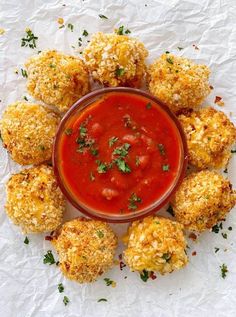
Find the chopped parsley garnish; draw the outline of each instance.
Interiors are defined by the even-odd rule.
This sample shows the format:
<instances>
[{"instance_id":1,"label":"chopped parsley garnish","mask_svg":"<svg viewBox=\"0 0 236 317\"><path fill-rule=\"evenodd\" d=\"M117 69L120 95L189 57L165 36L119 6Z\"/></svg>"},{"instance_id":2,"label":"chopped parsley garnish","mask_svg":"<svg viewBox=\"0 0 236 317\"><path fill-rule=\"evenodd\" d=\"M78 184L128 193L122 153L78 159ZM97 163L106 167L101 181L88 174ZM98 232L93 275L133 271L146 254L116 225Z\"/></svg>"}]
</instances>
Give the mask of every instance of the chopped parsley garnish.
<instances>
[{"instance_id":1,"label":"chopped parsley garnish","mask_svg":"<svg viewBox=\"0 0 236 317\"><path fill-rule=\"evenodd\" d=\"M139 207L136 205L142 202L142 201L143 200L134 193L133 192L128 200L129 202L128 209L131 210L135 210Z\"/></svg>"},{"instance_id":2,"label":"chopped parsley garnish","mask_svg":"<svg viewBox=\"0 0 236 317\"><path fill-rule=\"evenodd\" d=\"M46 254L44 256L43 262L44 264L48 264L51 265L56 263L53 255L51 250L48 250Z\"/></svg>"},{"instance_id":3,"label":"chopped parsley garnish","mask_svg":"<svg viewBox=\"0 0 236 317\"><path fill-rule=\"evenodd\" d=\"M151 109L152 108L152 104L150 102L146 104L146 109Z\"/></svg>"},{"instance_id":4,"label":"chopped parsley garnish","mask_svg":"<svg viewBox=\"0 0 236 317\"><path fill-rule=\"evenodd\" d=\"M213 226L211 231L215 233L219 233L219 231L223 229L223 225L222 222Z\"/></svg>"},{"instance_id":5,"label":"chopped parsley garnish","mask_svg":"<svg viewBox=\"0 0 236 317\"><path fill-rule=\"evenodd\" d=\"M223 238L226 239L227 239L227 233L221 233Z\"/></svg>"},{"instance_id":6,"label":"chopped parsley garnish","mask_svg":"<svg viewBox=\"0 0 236 317\"><path fill-rule=\"evenodd\" d=\"M93 156L97 156L99 152L98 149L92 147L91 146L90 151Z\"/></svg>"},{"instance_id":7,"label":"chopped parsley garnish","mask_svg":"<svg viewBox=\"0 0 236 317\"><path fill-rule=\"evenodd\" d=\"M23 99L26 101L28 101L28 98L25 96L23 96Z\"/></svg>"},{"instance_id":8,"label":"chopped parsley garnish","mask_svg":"<svg viewBox=\"0 0 236 317\"><path fill-rule=\"evenodd\" d=\"M164 53L168 54L171 52L167 51Z\"/></svg>"},{"instance_id":9,"label":"chopped parsley garnish","mask_svg":"<svg viewBox=\"0 0 236 317\"><path fill-rule=\"evenodd\" d=\"M70 136L73 132L72 128L68 128L63 132L68 136Z\"/></svg>"},{"instance_id":10,"label":"chopped parsley garnish","mask_svg":"<svg viewBox=\"0 0 236 317\"><path fill-rule=\"evenodd\" d=\"M169 171L169 164L165 164L167 165L162 165L162 170L166 172Z\"/></svg>"},{"instance_id":11,"label":"chopped parsley garnish","mask_svg":"<svg viewBox=\"0 0 236 317\"><path fill-rule=\"evenodd\" d=\"M113 137L110 138L108 142L109 146L110 147L111 147L118 141L118 137L113 136Z\"/></svg>"},{"instance_id":12,"label":"chopped parsley garnish","mask_svg":"<svg viewBox=\"0 0 236 317\"><path fill-rule=\"evenodd\" d=\"M228 273L228 269L226 264L222 264L220 267L221 271L221 275L224 280L226 276L226 273Z\"/></svg>"},{"instance_id":13,"label":"chopped parsley garnish","mask_svg":"<svg viewBox=\"0 0 236 317\"><path fill-rule=\"evenodd\" d=\"M164 156L165 154L165 148L163 144L158 144L158 148L161 155Z\"/></svg>"},{"instance_id":14,"label":"chopped parsley garnish","mask_svg":"<svg viewBox=\"0 0 236 317\"><path fill-rule=\"evenodd\" d=\"M90 172L90 180L93 181L95 180L95 176L94 176L93 172Z\"/></svg>"},{"instance_id":15,"label":"chopped parsley garnish","mask_svg":"<svg viewBox=\"0 0 236 317\"><path fill-rule=\"evenodd\" d=\"M96 233L99 238L103 238L104 236L104 234L102 230L97 230Z\"/></svg>"},{"instance_id":16,"label":"chopped parsley garnish","mask_svg":"<svg viewBox=\"0 0 236 317\"><path fill-rule=\"evenodd\" d=\"M87 36L90 34L86 31L88 30L84 30L82 34L82 35L86 37Z\"/></svg>"},{"instance_id":17,"label":"chopped parsley garnish","mask_svg":"<svg viewBox=\"0 0 236 317\"><path fill-rule=\"evenodd\" d=\"M227 228L229 229L227 230L232 231L232 227L231 226Z\"/></svg>"},{"instance_id":18,"label":"chopped parsley garnish","mask_svg":"<svg viewBox=\"0 0 236 317\"><path fill-rule=\"evenodd\" d=\"M106 286L109 286L113 284L115 282L109 278L104 278L104 280L106 284Z\"/></svg>"},{"instance_id":19,"label":"chopped parsley garnish","mask_svg":"<svg viewBox=\"0 0 236 317\"><path fill-rule=\"evenodd\" d=\"M217 247L213 248L215 249L215 253L217 253L220 249Z\"/></svg>"},{"instance_id":20,"label":"chopped parsley garnish","mask_svg":"<svg viewBox=\"0 0 236 317\"><path fill-rule=\"evenodd\" d=\"M147 282L148 278L149 278L149 274L147 270L143 270L141 274L140 272L140 278L144 281L142 282Z\"/></svg>"},{"instance_id":21,"label":"chopped parsley garnish","mask_svg":"<svg viewBox=\"0 0 236 317\"><path fill-rule=\"evenodd\" d=\"M80 136L82 138L86 137L87 133L87 129L84 124L81 124L79 128Z\"/></svg>"},{"instance_id":22,"label":"chopped parsley garnish","mask_svg":"<svg viewBox=\"0 0 236 317\"><path fill-rule=\"evenodd\" d=\"M28 76L27 71L23 69L21 69L21 73L24 78L27 78Z\"/></svg>"},{"instance_id":23,"label":"chopped parsley garnish","mask_svg":"<svg viewBox=\"0 0 236 317\"><path fill-rule=\"evenodd\" d=\"M27 236L26 236L24 240L24 244L28 244L27 245L29 244L29 240Z\"/></svg>"},{"instance_id":24,"label":"chopped parsley garnish","mask_svg":"<svg viewBox=\"0 0 236 317\"><path fill-rule=\"evenodd\" d=\"M64 291L64 287L62 283L58 284L58 289L59 293L65 292Z\"/></svg>"},{"instance_id":25,"label":"chopped parsley garnish","mask_svg":"<svg viewBox=\"0 0 236 317\"><path fill-rule=\"evenodd\" d=\"M103 298L101 298L96 302L104 302L102 301L107 302L107 299Z\"/></svg>"},{"instance_id":26,"label":"chopped parsley garnish","mask_svg":"<svg viewBox=\"0 0 236 317\"><path fill-rule=\"evenodd\" d=\"M232 149L231 152L232 153L236 153L236 149Z\"/></svg>"},{"instance_id":27,"label":"chopped parsley garnish","mask_svg":"<svg viewBox=\"0 0 236 317\"><path fill-rule=\"evenodd\" d=\"M172 59L173 58L168 57L167 59L166 57L166 60L168 63L173 65L174 63Z\"/></svg>"},{"instance_id":28,"label":"chopped parsley garnish","mask_svg":"<svg viewBox=\"0 0 236 317\"><path fill-rule=\"evenodd\" d=\"M119 157L114 160L114 161L116 164L119 170L123 172L124 173L130 173L131 171L131 169L126 162L125 162L123 158Z\"/></svg>"},{"instance_id":29,"label":"chopped parsley garnish","mask_svg":"<svg viewBox=\"0 0 236 317\"><path fill-rule=\"evenodd\" d=\"M69 302L69 298L66 296L64 296L63 301L64 305L67 306Z\"/></svg>"},{"instance_id":30,"label":"chopped parsley garnish","mask_svg":"<svg viewBox=\"0 0 236 317\"><path fill-rule=\"evenodd\" d=\"M140 158L137 156L136 155L135 164L137 166L141 165L140 164Z\"/></svg>"},{"instance_id":31,"label":"chopped parsley garnish","mask_svg":"<svg viewBox=\"0 0 236 317\"><path fill-rule=\"evenodd\" d=\"M99 17L102 19L108 19L108 17L104 16L106 15L100 14L99 13Z\"/></svg>"},{"instance_id":32,"label":"chopped parsley garnish","mask_svg":"<svg viewBox=\"0 0 236 317\"><path fill-rule=\"evenodd\" d=\"M172 216L174 217L174 211L171 205L170 204L166 211Z\"/></svg>"},{"instance_id":33,"label":"chopped parsley garnish","mask_svg":"<svg viewBox=\"0 0 236 317\"><path fill-rule=\"evenodd\" d=\"M125 72L125 69L123 68L117 68L115 71L115 75L118 77L123 76Z\"/></svg>"},{"instance_id":34,"label":"chopped parsley garnish","mask_svg":"<svg viewBox=\"0 0 236 317\"><path fill-rule=\"evenodd\" d=\"M183 47L177 47L179 51L183 50Z\"/></svg>"},{"instance_id":35,"label":"chopped parsley garnish","mask_svg":"<svg viewBox=\"0 0 236 317\"><path fill-rule=\"evenodd\" d=\"M131 145L129 143L125 143L123 146L119 147L116 148L113 152L114 155L118 155L122 157L124 157L128 155L128 150L130 149Z\"/></svg>"},{"instance_id":36,"label":"chopped parsley garnish","mask_svg":"<svg viewBox=\"0 0 236 317\"><path fill-rule=\"evenodd\" d=\"M46 150L45 146L43 145L39 145L39 150L43 151Z\"/></svg>"},{"instance_id":37,"label":"chopped parsley garnish","mask_svg":"<svg viewBox=\"0 0 236 317\"><path fill-rule=\"evenodd\" d=\"M171 258L171 254L169 253L164 253L162 257L165 261L166 259L166 262L169 262Z\"/></svg>"},{"instance_id":38,"label":"chopped parsley garnish","mask_svg":"<svg viewBox=\"0 0 236 317\"><path fill-rule=\"evenodd\" d=\"M26 29L26 37L22 38L21 41L21 47L28 47L32 49L36 48L36 40L38 40L38 37L35 36L30 29Z\"/></svg>"},{"instance_id":39,"label":"chopped parsley garnish","mask_svg":"<svg viewBox=\"0 0 236 317\"><path fill-rule=\"evenodd\" d=\"M118 29L117 31L116 29L116 33L119 35L129 34L132 32L128 29L126 29L125 31L124 26L120 26Z\"/></svg>"},{"instance_id":40,"label":"chopped parsley garnish","mask_svg":"<svg viewBox=\"0 0 236 317\"><path fill-rule=\"evenodd\" d=\"M74 29L74 25L70 23L68 23L67 27L69 28L72 33Z\"/></svg>"},{"instance_id":41,"label":"chopped parsley garnish","mask_svg":"<svg viewBox=\"0 0 236 317\"><path fill-rule=\"evenodd\" d=\"M96 162L98 165L97 169L98 173L103 174L101 173L106 173L108 169L108 167L107 163L104 163L99 160L96 160Z\"/></svg>"}]
</instances>

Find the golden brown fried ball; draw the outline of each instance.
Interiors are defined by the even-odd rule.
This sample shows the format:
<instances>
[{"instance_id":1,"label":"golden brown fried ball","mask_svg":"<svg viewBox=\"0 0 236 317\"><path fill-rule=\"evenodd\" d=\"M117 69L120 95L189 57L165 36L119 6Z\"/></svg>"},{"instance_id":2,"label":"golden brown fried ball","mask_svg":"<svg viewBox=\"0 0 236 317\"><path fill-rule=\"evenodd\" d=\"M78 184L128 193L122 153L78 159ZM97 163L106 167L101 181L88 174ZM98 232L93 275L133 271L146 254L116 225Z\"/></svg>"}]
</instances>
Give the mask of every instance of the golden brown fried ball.
<instances>
[{"instance_id":1,"label":"golden brown fried ball","mask_svg":"<svg viewBox=\"0 0 236 317\"><path fill-rule=\"evenodd\" d=\"M25 64L28 76L27 88L30 94L37 99L42 101L50 105L56 106L59 110L63 112L68 110L72 104L89 91L89 78L87 69L83 61L76 57L62 54L54 50L50 51L45 51L34 57L31 57Z\"/></svg>"},{"instance_id":2,"label":"golden brown fried ball","mask_svg":"<svg viewBox=\"0 0 236 317\"><path fill-rule=\"evenodd\" d=\"M59 256L60 268L63 274L68 278L81 283L93 282L102 274L107 271L112 267L115 250L117 246L117 239L113 231L107 223L83 218L78 218L67 222L55 232L52 242Z\"/></svg>"},{"instance_id":3,"label":"golden brown fried ball","mask_svg":"<svg viewBox=\"0 0 236 317\"><path fill-rule=\"evenodd\" d=\"M110 34L106 34L99 32L94 34L89 44L85 49L83 53L86 65L87 65L94 79L107 86L115 87L118 86L124 86L139 87L141 84L146 72L145 59L148 55L148 52L142 43L135 39L124 35Z\"/></svg>"},{"instance_id":4,"label":"golden brown fried ball","mask_svg":"<svg viewBox=\"0 0 236 317\"><path fill-rule=\"evenodd\" d=\"M162 274L169 273L177 269L180 269L186 265L188 261L187 256L185 252L186 244L185 238L183 232L183 226L176 222L166 218L149 216L140 221L136 221L132 223L128 230L127 236L124 238L124 242L127 244L127 248L124 252L124 259L132 271L157 271Z\"/></svg>"},{"instance_id":5,"label":"golden brown fried ball","mask_svg":"<svg viewBox=\"0 0 236 317\"><path fill-rule=\"evenodd\" d=\"M51 159L53 139L55 135L60 119L60 116L53 111L39 104L32 104L25 102L20 102L20 101L8 106L3 115L0 125L1 135L4 147L8 150L13 160L22 165L38 164Z\"/></svg>"},{"instance_id":6,"label":"golden brown fried ball","mask_svg":"<svg viewBox=\"0 0 236 317\"><path fill-rule=\"evenodd\" d=\"M188 113L182 114L178 118L181 123L186 135L189 155L189 163L199 169L210 168L220 168L225 166L228 162L231 155L231 146L236 142L236 129L224 113L210 107Z\"/></svg>"},{"instance_id":7,"label":"golden brown fried ball","mask_svg":"<svg viewBox=\"0 0 236 317\"><path fill-rule=\"evenodd\" d=\"M218 222L224 219L229 211L234 207L236 200L236 192L232 190L232 186L229 180L224 179L223 176L213 171L204 170L197 173L193 173L186 177L175 194L172 203L172 205L176 219L188 229L200 232L213 227Z\"/></svg>"},{"instance_id":8,"label":"golden brown fried ball","mask_svg":"<svg viewBox=\"0 0 236 317\"><path fill-rule=\"evenodd\" d=\"M52 231L56 229L62 222L62 218L65 207L65 200L57 184L52 167L45 165L41 165L39 166L22 170L20 173L12 175L6 185L7 193L6 213L13 222L15 224L21 227L22 231L25 233L36 233Z\"/></svg>"},{"instance_id":9,"label":"golden brown fried ball","mask_svg":"<svg viewBox=\"0 0 236 317\"><path fill-rule=\"evenodd\" d=\"M208 80L210 72L209 68L205 65L196 64L191 60L171 54L164 54L153 63L153 64L149 66L148 72L149 76L149 89L151 93L169 106L170 109L175 112L183 108L195 108L200 105L210 92L210 88Z\"/></svg>"}]
</instances>

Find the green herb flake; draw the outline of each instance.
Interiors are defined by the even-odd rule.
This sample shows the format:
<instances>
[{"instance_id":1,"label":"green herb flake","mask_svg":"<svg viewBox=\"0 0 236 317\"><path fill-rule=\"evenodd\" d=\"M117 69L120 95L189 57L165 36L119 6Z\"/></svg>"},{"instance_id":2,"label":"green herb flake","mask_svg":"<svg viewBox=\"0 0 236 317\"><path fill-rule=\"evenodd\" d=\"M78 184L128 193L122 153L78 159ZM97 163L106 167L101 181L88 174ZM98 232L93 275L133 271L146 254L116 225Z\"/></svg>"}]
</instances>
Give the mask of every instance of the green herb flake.
<instances>
[{"instance_id":1,"label":"green herb flake","mask_svg":"<svg viewBox=\"0 0 236 317\"><path fill-rule=\"evenodd\" d=\"M227 233L221 233L223 238L226 239L227 239Z\"/></svg>"},{"instance_id":2,"label":"green herb flake","mask_svg":"<svg viewBox=\"0 0 236 317\"><path fill-rule=\"evenodd\" d=\"M129 202L128 209L131 210L135 210L139 207L136 205L142 202L142 201L143 200L134 193L133 192L128 200Z\"/></svg>"},{"instance_id":3,"label":"green herb flake","mask_svg":"<svg viewBox=\"0 0 236 317\"><path fill-rule=\"evenodd\" d=\"M170 171L169 170L169 164L165 164L167 165L162 165L162 170L166 172Z\"/></svg>"},{"instance_id":4,"label":"green herb flake","mask_svg":"<svg viewBox=\"0 0 236 317\"><path fill-rule=\"evenodd\" d=\"M185 48L181 47L177 47L179 51L183 50Z\"/></svg>"},{"instance_id":5,"label":"green herb flake","mask_svg":"<svg viewBox=\"0 0 236 317\"><path fill-rule=\"evenodd\" d=\"M43 151L47 150L46 149L44 145L39 145L38 149L39 147L39 150Z\"/></svg>"},{"instance_id":6,"label":"green herb flake","mask_svg":"<svg viewBox=\"0 0 236 317\"><path fill-rule=\"evenodd\" d=\"M175 215L174 216L174 211L171 205L170 204L166 211L172 216L174 217Z\"/></svg>"},{"instance_id":7,"label":"green herb flake","mask_svg":"<svg viewBox=\"0 0 236 317\"><path fill-rule=\"evenodd\" d=\"M99 153L98 149L92 147L91 146L90 151L93 156L97 156Z\"/></svg>"},{"instance_id":8,"label":"green herb flake","mask_svg":"<svg viewBox=\"0 0 236 317\"><path fill-rule=\"evenodd\" d=\"M108 169L108 168L107 164L102 162L99 160L96 161L96 162L98 165L97 170L99 174L106 173Z\"/></svg>"},{"instance_id":9,"label":"green herb flake","mask_svg":"<svg viewBox=\"0 0 236 317\"><path fill-rule=\"evenodd\" d=\"M130 34L132 32L128 29L126 29L125 32L125 34Z\"/></svg>"},{"instance_id":10,"label":"green herb flake","mask_svg":"<svg viewBox=\"0 0 236 317\"><path fill-rule=\"evenodd\" d=\"M107 302L108 300L104 298L100 298L100 300L99 298L97 302Z\"/></svg>"},{"instance_id":11,"label":"green herb flake","mask_svg":"<svg viewBox=\"0 0 236 317\"><path fill-rule=\"evenodd\" d=\"M104 278L104 280L106 284L106 286L109 286L113 284L115 282L109 278Z\"/></svg>"},{"instance_id":12,"label":"green herb flake","mask_svg":"<svg viewBox=\"0 0 236 317\"><path fill-rule=\"evenodd\" d=\"M95 176L94 176L93 172L90 172L90 180L93 182L95 180Z\"/></svg>"},{"instance_id":13,"label":"green herb flake","mask_svg":"<svg viewBox=\"0 0 236 317\"><path fill-rule=\"evenodd\" d=\"M232 231L232 227L230 225L228 228L229 231Z\"/></svg>"},{"instance_id":14,"label":"green herb flake","mask_svg":"<svg viewBox=\"0 0 236 317\"><path fill-rule=\"evenodd\" d=\"M168 51L166 51L165 54L170 54L170 52Z\"/></svg>"},{"instance_id":15,"label":"green herb flake","mask_svg":"<svg viewBox=\"0 0 236 317\"><path fill-rule=\"evenodd\" d=\"M164 253L162 256L163 259L167 262L169 262L171 258L171 254L167 252L168 253Z\"/></svg>"},{"instance_id":16,"label":"green herb flake","mask_svg":"<svg viewBox=\"0 0 236 317\"><path fill-rule=\"evenodd\" d=\"M116 33L119 35L129 34L132 32L128 29L125 30L123 25L119 27L117 31L116 29Z\"/></svg>"},{"instance_id":17,"label":"green herb flake","mask_svg":"<svg viewBox=\"0 0 236 317\"><path fill-rule=\"evenodd\" d=\"M128 155L128 150L130 149L131 145L128 143L126 143L120 147L115 148L113 152L114 155L118 155L122 157L124 157Z\"/></svg>"},{"instance_id":18,"label":"green herb flake","mask_svg":"<svg viewBox=\"0 0 236 317\"><path fill-rule=\"evenodd\" d=\"M166 60L168 63L173 65L174 63L172 58L168 57L167 59L166 57Z\"/></svg>"},{"instance_id":19,"label":"green herb flake","mask_svg":"<svg viewBox=\"0 0 236 317\"><path fill-rule=\"evenodd\" d=\"M108 17L104 16L106 15L100 14L99 13L99 17L102 19L108 19Z\"/></svg>"},{"instance_id":20,"label":"green herb flake","mask_svg":"<svg viewBox=\"0 0 236 317\"><path fill-rule=\"evenodd\" d=\"M234 153L236 153L236 149L232 149L231 151L232 155Z\"/></svg>"},{"instance_id":21,"label":"green herb flake","mask_svg":"<svg viewBox=\"0 0 236 317\"><path fill-rule=\"evenodd\" d=\"M63 301L64 305L67 306L69 302L70 302L68 297L66 296L64 296Z\"/></svg>"},{"instance_id":22,"label":"green herb flake","mask_svg":"<svg viewBox=\"0 0 236 317\"><path fill-rule=\"evenodd\" d=\"M24 240L24 244L28 245L29 244L29 240L27 236L26 236Z\"/></svg>"},{"instance_id":23,"label":"green herb flake","mask_svg":"<svg viewBox=\"0 0 236 317\"><path fill-rule=\"evenodd\" d=\"M162 156L164 156L166 154L164 145L162 144L160 144L156 145L158 146L159 151Z\"/></svg>"},{"instance_id":24,"label":"green herb flake","mask_svg":"<svg viewBox=\"0 0 236 317\"><path fill-rule=\"evenodd\" d=\"M143 270L140 274L140 278L141 278L143 282L147 282L148 278L149 278L149 274L147 270Z\"/></svg>"},{"instance_id":25,"label":"green herb flake","mask_svg":"<svg viewBox=\"0 0 236 317\"><path fill-rule=\"evenodd\" d=\"M146 105L146 109L151 109L152 107L152 105L149 101Z\"/></svg>"},{"instance_id":26,"label":"green herb flake","mask_svg":"<svg viewBox=\"0 0 236 317\"><path fill-rule=\"evenodd\" d=\"M58 284L58 289L59 293L65 292L64 291L64 287L62 283Z\"/></svg>"},{"instance_id":27,"label":"green herb flake","mask_svg":"<svg viewBox=\"0 0 236 317\"><path fill-rule=\"evenodd\" d=\"M159 226L160 222L158 221L154 221L154 224L158 224Z\"/></svg>"},{"instance_id":28,"label":"green herb flake","mask_svg":"<svg viewBox=\"0 0 236 317\"><path fill-rule=\"evenodd\" d=\"M135 164L137 166L141 165L140 164L140 158L137 156L136 155Z\"/></svg>"},{"instance_id":29,"label":"green herb flake","mask_svg":"<svg viewBox=\"0 0 236 317\"><path fill-rule=\"evenodd\" d=\"M21 68L21 73L24 78L27 78L28 76L27 71Z\"/></svg>"},{"instance_id":30,"label":"green herb flake","mask_svg":"<svg viewBox=\"0 0 236 317\"><path fill-rule=\"evenodd\" d=\"M85 138L87 134L87 129L84 124L81 124L79 128L80 136L81 138Z\"/></svg>"},{"instance_id":31,"label":"green herb flake","mask_svg":"<svg viewBox=\"0 0 236 317\"><path fill-rule=\"evenodd\" d=\"M219 231L223 229L223 225L222 222L213 226L211 231L215 233L219 233Z\"/></svg>"},{"instance_id":32,"label":"green herb flake","mask_svg":"<svg viewBox=\"0 0 236 317\"><path fill-rule=\"evenodd\" d=\"M25 96L23 96L23 99L26 101L28 101L28 98Z\"/></svg>"},{"instance_id":33,"label":"green herb flake","mask_svg":"<svg viewBox=\"0 0 236 317\"><path fill-rule=\"evenodd\" d=\"M228 173L228 169L226 167L223 172L226 173Z\"/></svg>"},{"instance_id":34,"label":"green herb flake","mask_svg":"<svg viewBox=\"0 0 236 317\"><path fill-rule=\"evenodd\" d=\"M99 238L103 238L104 236L104 234L102 230L97 230L96 233Z\"/></svg>"},{"instance_id":35,"label":"green herb flake","mask_svg":"<svg viewBox=\"0 0 236 317\"><path fill-rule=\"evenodd\" d=\"M120 77L124 75L125 71L125 69L123 68L117 68L115 71L115 75L118 77Z\"/></svg>"},{"instance_id":36,"label":"green herb flake","mask_svg":"<svg viewBox=\"0 0 236 317\"><path fill-rule=\"evenodd\" d=\"M215 253L217 253L220 249L217 247L213 248L215 249Z\"/></svg>"},{"instance_id":37,"label":"green herb flake","mask_svg":"<svg viewBox=\"0 0 236 317\"><path fill-rule=\"evenodd\" d=\"M49 65L50 68L56 68L56 65L55 65L51 63Z\"/></svg>"},{"instance_id":38,"label":"green herb flake","mask_svg":"<svg viewBox=\"0 0 236 317\"><path fill-rule=\"evenodd\" d=\"M119 138L114 136L110 138L108 142L109 146L110 147L111 147L117 142Z\"/></svg>"},{"instance_id":39,"label":"green herb flake","mask_svg":"<svg viewBox=\"0 0 236 317\"><path fill-rule=\"evenodd\" d=\"M70 136L73 132L72 128L68 128L63 132L68 136Z\"/></svg>"},{"instance_id":40,"label":"green herb flake","mask_svg":"<svg viewBox=\"0 0 236 317\"><path fill-rule=\"evenodd\" d=\"M84 30L82 34L82 35L86 37L87 36L90 34L86 31L88 30Z\"/></svg>"},{"instance_id":41,"label":"green herb flake","mask_svg":"<svg viewBox=\"0 0 236 317\"><path fill-rule=\"evenodd\" d=\"M131 172L131 168L129 166L124 160L125 159L118 157L120 158L116 158L114 161L116 164L119 170L124 173L129 173Z\"/></svg>"},{"instance_id":42,"label":"green herb flake","mask_svg":"<svg viewBox=\"0 0 236 317\"><path fill-rule=\"evenodd\" d=\"M70 23L68 23L67 27L69 28L72 33L74 29L74 25Z\"/></svg>"},{"instance_id":43,"label":"green herb flake","mask_svg":"<svg viewBox=\"0 0 236 317\"><path fill-rule=\"evenodd\" d=\"M22 38L21 41L21 47L28 47L32 49L36 48L36 42L38 39L39 38L35 36L30 29L26 29L26 37Z\"/></svg>"},{"instance_id":44,"label":"green herb flake","mask_svg":"<svg viewBox=\"0 0 236 317\"><path fill-rule=\"evenodd\" d=\"M222 264L220 267L221 271L221 275L223 279L225 279L227 272L228 274L228 269L226 264Z\"/></svg>"},{"instance_id":45,"label":"green herb flake","mask_svg":"<svg viewBox=\"0 0 236 317\"><path fill-rule=\"evenodd\" d=\"M44 256L43 262L44 264L48 264L51 265L56 263L53 255L51 250L48 250L46 254Z\"/></svg>"}]
</instances>

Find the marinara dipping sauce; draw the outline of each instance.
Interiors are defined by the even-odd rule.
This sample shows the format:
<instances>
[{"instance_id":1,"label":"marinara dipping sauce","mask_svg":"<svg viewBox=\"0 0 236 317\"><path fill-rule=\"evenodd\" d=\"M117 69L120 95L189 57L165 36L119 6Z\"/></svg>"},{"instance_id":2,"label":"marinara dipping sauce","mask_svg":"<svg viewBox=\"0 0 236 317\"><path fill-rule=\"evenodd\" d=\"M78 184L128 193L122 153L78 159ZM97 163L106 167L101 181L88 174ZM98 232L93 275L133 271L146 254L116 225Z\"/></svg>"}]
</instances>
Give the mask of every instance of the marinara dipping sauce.
<instances>
[{"instance_id":1,"label":"marinara dipping sauce","mask_svg":"<svg viewBox=\"0 0 236 317\"><path fill-rule=\"evenodd\" d=\"M97 90L78 101L65 116L60 126L54 146L54 165L56 174L59 178L60 185L69 200L79 209L92 216L112 221L126 221L148 213L159 208L168 201L170 195L182 178L186 164L185 140L180 127L176 125L176 120L173 114L154 98L143 92L127 88Z\"/></svg>"}]
</instances>

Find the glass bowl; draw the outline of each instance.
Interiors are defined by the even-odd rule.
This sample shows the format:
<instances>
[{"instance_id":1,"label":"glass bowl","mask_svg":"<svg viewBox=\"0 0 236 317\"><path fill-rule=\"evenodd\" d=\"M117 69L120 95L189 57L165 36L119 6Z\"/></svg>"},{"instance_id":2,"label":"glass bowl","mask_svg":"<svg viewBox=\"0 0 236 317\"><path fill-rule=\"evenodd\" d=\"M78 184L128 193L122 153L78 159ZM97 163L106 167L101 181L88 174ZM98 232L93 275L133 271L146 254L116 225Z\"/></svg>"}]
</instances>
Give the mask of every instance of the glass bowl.
<instances>
[{"instance_id":1,"label":"glass bowl","mask_svg":"<svg viewBox=\"0 0 236 317\"><path fill-rule=\"evenodd\" d=\"M122 87L115 88L107 88L96 90L86 95L80 99L70 108L61 121L55 137L53 148L53 168L60 188L65 196L71 204L81 212L88 216L99 220L117 223L130 222L145 217L154 213L160 209L170 201L171 197L181 183L185 175L187 164L187 145L185 135L178 120L168 107L155 97L146 92L138 89ZM66 127L72 118L78 118L83 112L83 110L90 106L95 101L96 101L110 93L124 93L138 95L147 98L149 102L153 102L165 112L176 128L176 131L178 135L180 150L180 160L178 170L172 184L164 194L151 204L145 208L133 212L120 214L121 213L111 214L106 213L101 210L97 210L90 207L81 202L77 196L72 191L67 184L61 168L60 167L60 142Z\"/></svg>"}]
</instances>

